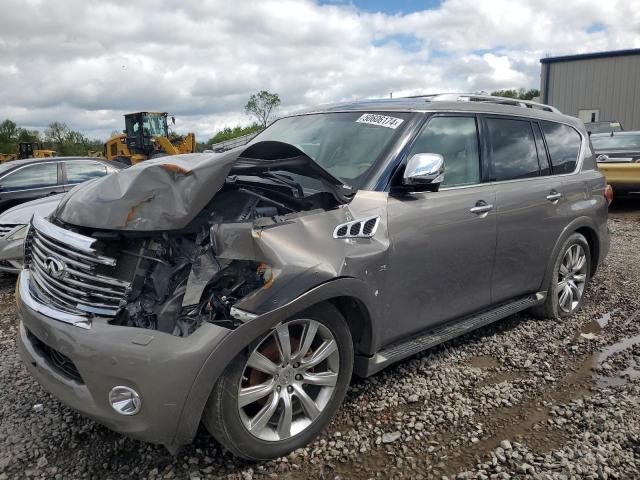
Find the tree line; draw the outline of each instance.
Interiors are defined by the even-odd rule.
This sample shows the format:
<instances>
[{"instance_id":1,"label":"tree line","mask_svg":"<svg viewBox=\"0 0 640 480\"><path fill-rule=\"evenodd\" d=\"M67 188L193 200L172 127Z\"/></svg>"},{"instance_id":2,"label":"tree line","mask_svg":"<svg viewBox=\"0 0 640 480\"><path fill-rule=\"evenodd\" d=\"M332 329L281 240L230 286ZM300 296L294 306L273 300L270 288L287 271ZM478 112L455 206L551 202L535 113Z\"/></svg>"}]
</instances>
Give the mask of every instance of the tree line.
<instances>
[{"instance_id":1,"label":"tree line","mask_svg":"<svg viewBox=\"0 0 640 480\"><path fill-rule=\"evenodd\" d=\"M65 156L79 156L86 155L89 150L101 150L103 142L97 139L89 139L79 131L72 130L69 126L62 122L54 122L50 123L43 133L18 126L15 122L9 119L5 119L0 125L0 153L10 154L18 152L18 145L22 142L36 143L43 148L56 151L58 155Z\"/></svg>"},{"instance_id":2,"label":"tree line","mask_svg":"<svg viewBox=\"0 0 640 480\"><path fill-rule=\"evenodd\" d=\"M540 91L537 89L532 89L526 90L523 88L517 89L519 90L511 89L493 91L490 95L510 98L522 100L532 100L532 99L540 96Z\"/></svg>"}]
</instances>

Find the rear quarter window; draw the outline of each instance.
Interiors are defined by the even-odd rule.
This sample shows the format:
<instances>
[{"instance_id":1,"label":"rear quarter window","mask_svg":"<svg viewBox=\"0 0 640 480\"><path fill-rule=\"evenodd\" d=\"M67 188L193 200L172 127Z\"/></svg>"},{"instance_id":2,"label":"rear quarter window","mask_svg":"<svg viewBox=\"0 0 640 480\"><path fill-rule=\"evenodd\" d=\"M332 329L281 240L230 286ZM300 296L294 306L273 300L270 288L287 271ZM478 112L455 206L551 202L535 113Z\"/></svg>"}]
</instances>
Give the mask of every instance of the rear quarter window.
<instances>
[{"instance_id":1,"label":"rear quarter window","mask_svg":"<svg viewBox=\"0 0 640 480\"><path fill-rule=\"evenodd\" d=\"M541 121L540 124L542 128L551 160L553 170L553 174L559 174L572 173L576 167L581 144L581 135L574 129L566 125L547 121Z\"/></svg>"}]
</instances>

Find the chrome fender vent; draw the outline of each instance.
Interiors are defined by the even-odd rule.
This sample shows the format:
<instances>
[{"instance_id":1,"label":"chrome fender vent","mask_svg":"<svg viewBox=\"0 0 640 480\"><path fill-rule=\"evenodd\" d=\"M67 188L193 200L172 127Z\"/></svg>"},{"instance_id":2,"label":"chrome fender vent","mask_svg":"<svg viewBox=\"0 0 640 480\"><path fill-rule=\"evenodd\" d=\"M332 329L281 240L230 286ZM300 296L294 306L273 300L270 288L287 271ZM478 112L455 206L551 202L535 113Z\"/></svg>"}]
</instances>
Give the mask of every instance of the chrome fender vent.
<instances>
[{"instance_id":1,"label":"chrome fender vent","mask_svg":"<svg viewBox=\"0 0 640 480\"><path fill-rule=\"evenodd\" d=\"M380 216L375 216L356 220L338 225L333 232L333 238L370 238L374 236L380 220Z\"/></svg>"}]
</instances>

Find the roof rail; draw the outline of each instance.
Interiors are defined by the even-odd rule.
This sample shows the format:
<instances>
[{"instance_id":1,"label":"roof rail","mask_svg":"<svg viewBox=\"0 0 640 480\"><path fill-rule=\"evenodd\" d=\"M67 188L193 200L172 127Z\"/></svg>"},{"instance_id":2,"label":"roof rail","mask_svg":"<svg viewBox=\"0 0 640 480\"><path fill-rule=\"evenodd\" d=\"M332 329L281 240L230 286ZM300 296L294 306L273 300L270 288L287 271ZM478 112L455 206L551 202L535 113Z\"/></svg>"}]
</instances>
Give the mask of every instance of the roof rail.
<instances>
[{"instance_id":1,"label":"roof rail","mask_svg":"<svg viewBox=\"0 0 640 480\"><path fill-rule=\"evenodd\" d=\"M486 94L462 93L444 93L442 94L420 95L409 98L424 98L429 101L471 102L492 103L497 104L508 105L541 110L561 114L559 110L552 106L532 101L518 99L505 97L493 96Z\"/></svg>"}]
</instances>

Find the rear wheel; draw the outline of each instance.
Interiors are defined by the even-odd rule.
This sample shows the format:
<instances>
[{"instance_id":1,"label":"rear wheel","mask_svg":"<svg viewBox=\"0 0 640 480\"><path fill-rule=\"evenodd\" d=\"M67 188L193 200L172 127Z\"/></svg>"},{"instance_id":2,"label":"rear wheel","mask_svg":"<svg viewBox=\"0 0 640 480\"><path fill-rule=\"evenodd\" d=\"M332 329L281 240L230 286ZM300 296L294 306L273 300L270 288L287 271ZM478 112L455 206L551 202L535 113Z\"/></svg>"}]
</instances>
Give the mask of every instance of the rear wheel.
<instances>
[{"instance_id":1,"label":"rear wheel","mask_svg":"<svg viewBox=\"0 0 640 480\"><path fill-rule=\"evenodd\" d=\"M253 344L231 362L214 387L203 416L203 422L209 431L220 443L237 456L253 460L261 460L277 458L305 445L318 435L329 422L344 398L353 369L353 346L349 330L343 317L335 307L323 304L313 307L276 327Z\"/></svg>"},{"instance_id":2,"label":"rear wheel","mask_svg":"<svg viewBox=\"0 0 640 480\"><path fill-rule=\"evenodd\" d=\"M583 303L585 290L591 274L591 257L589 245L584 236L578 233L574 233L564 243L556 260L550 282L547 288L547 297L544 304L534 308L532 312L538 316L548 318L560 318L569 316L579 310Z\"/></svg>"}]
</instances>

